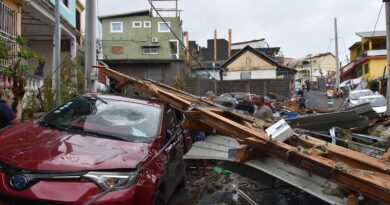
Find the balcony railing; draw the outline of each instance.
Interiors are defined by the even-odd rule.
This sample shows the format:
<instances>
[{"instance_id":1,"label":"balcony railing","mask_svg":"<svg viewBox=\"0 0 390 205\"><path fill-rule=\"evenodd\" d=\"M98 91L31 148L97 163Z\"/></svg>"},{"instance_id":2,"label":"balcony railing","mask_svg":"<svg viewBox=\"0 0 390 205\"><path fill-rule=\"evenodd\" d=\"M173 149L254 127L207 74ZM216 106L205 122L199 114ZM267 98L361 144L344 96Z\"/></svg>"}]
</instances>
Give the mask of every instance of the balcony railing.
<instances>
[{"instance_id":1,"label":"balcony railing","mask_svg":"<svg viewBox=\"0 0 390 205\"><path fill-rule=\"evenodd\" d=\"M16 54L18 47L16 42L16 38L18 34L18 23L17 12L12 8L8 6L4 3L0 1L0 41L4 42L5 46L9 48L9 58L0 60L0 66L7 67L11 66L15 61Z\"/></svg>"},{"instance_id":2,"label":"balcony railing","mask_svg":"<svg viewBox=\"0 0 390 205\"><path fill-rule=\"evenodd\" d=\"M365 52L365 55L368 56L374 56L387 55L387 50L385 49L381 49L379 50L369 50Z\"/></svg>"}]
</instances>

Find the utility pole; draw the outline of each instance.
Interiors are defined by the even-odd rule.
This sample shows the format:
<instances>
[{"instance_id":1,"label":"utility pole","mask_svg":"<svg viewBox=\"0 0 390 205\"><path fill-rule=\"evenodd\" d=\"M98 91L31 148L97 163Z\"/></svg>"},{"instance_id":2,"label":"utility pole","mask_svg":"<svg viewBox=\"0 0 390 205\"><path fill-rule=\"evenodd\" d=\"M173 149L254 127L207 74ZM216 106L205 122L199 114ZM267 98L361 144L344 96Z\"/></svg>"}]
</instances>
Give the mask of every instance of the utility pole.
<instances>
[{"instance_id":1,"label":"utility pole","mask_svg":"<svg viewBox=\"0 0 390 205\"><path fill-rule=\"evenodd\" d=\"M339 88L340 84L340 80L339 71L340 67L339 62L338 45L338 40L337 23L337 18L334 19L335 33L335 49L336 65L336 88Z\"/></svg>"},{"instance_id":2,"label":"utility pole","mask_svg":"<svg viewBox=\"0 0 390 205\"><path fill-rule=\"evenodd\" d=\"M85 86L84 84L85 89L94 92L96 92L97 88L96 87L96 78L97 80L96 72L92 72L92 66L96 65L96 30L95 32L96 26L96 0L87 0L86 3L86 42L85 49L86 47L85 64Z\"/></svg>"},{"instance_id":3,"label":"utility pole","mask_svg":"<svg viewBox=\"0 0 390 205\"><path fill-rule=\"evenodd\" d=\"M217 46L217 29L215 29L214 32L214 60L213 71L214 87L214 93L217 94L217 84L215 74L215 68L217 63L218 57L217 51L218 53Z\"/></svg>"},{"instance_id":4,"label":"utility pole","mask_svg":"<svg viewBox=\"0 0 390 205\"><path fill-rule=\"evenodd\" d=\"M309 80L310 82L313 81L313 75L312 60L312 54L310 54L310 71Z\"/></svg>"},{"instance_id":5,"label":"utility pole","mask_svg":"<svg viewBox=\"0 0 390 205\"><path fill-rule=\"evenodd\" d=\"M386 20L386 38L387 56L387 70L388 74L387 81L386 91L387 107L386 114L390 114L390 0L383 0L384 4L385 2Z\"/></svg>"},{"instance_id":6,"label":"utility pole","mask_svg":"<svg viewBox=\"0 0 390 205\"><path fill-rule=\"evenodd\" d=\"M60 7L60 0L56 0L55 3L55 25L54 44L55 48L54 55L55 83L54 87L56 91L56 105L58 108L61 104L61 69L60 65L61 45L61 36Z\"/></svg>"}]
</instances>

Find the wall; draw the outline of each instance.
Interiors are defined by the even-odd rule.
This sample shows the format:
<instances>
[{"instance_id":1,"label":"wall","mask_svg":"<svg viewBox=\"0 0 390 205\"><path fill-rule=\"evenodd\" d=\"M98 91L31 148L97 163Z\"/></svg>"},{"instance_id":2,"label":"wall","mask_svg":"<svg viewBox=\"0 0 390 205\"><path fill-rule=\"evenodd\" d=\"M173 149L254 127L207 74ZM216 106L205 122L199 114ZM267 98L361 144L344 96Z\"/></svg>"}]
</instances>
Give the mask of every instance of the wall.
<instances>
[{"instance_id":1,"label":"wall","mask_svg":"<svg viewBox=\"0 0 390 205\"><path fill-rule=\"evenodd\" d=\"M54 65L53 54L53 41L30 41L29 43L29 47L34 50L37 54L43 55L46 59L46 61L43 70L44 76L47 77L51 75L53 75L54 70L53 69ZM66 56L70 56L70 52L61 52L61 62ZM29 62L29 65L35 68L38 66L38 62Z\"/></svg>"},{"instance_id":2,"label":"wall","mask_svg":"<svg viewBox=\"0 0 390 205\"><path fill-rule=\"evenodd\" d=\"M178 61L179 62L163 63L122 63L118 64L106 62L109 66L111 68L119 72L133 77L140 78L149 78L172 86L178 73L182 73L186 69L186 65L182 62Z\"/></svg>"},{"instance_id":3,"label":"wall","mask_svg":"<svg viewBox=\"0 0 390 205\"><path fill-rule=\"evenodd\" d=\"M287 79L268 79L246 80L219 81L207 79L193 78L188 78L186 81L186 91L195 95L205 96L207 91L214 91L215 84L217 88L217 95L229 92L248 92L260 95L266 95L268 91L274 92L286 97L290 97L290 90L292 86L292 81Z\"/></svg>"},{"instance_id":4,"label":"wall","mask_svg":"<svg viewBox=\"0 0 390 205\"><path fill-rule=\"evenodd\" d=\"M383 77L384 68L385 68L387 64L387 60L386 57L381 58L383 59L371 59L367 62L369 66L369 73L367 74L363 72L363 78L366 80L372 80L374 79ZM364 67L363 65L363 69L364 71Z\"/></svg>"},{"instance_id":5,"label":"wall","mask_svg":"<svg viewBox=\"0 0 390 205\"><path fill-rule=\"evenodd\" d=\"M331 71L336 71L336 58L332 55L325 55L327 56L322 56L318 58L314 58L313 60L316 60L316 63L313 63L313 73L317 70L321 69L323 73L323 76L327 76L329 70L329 73L333 72Z\"/></svg>"},{"instance_id":6,"label":"wall","mask_svg":"<svg viewBox=\"0 0 390 205\"><path fill-rule=\"evenodd\" d=\"M239 58L236 59L230 64L226 67L229 71L246 71L250 70L271 69L276 69L277 67L264 60L256 55L250 51L246 51L246 52L242 54Z\"/></svg>"},{"instance_id":7,"label":"wall","mask_svg":"<svg viewBox=\"0 0 390 205\"><path fill-rule=\"evenodd\" d=\"M159 18L151 17L146 15L144 16L138 16L116 17L106 19L102 19L103 41L103 58L108 60L113 59L171 59L171 55L170 40L176 40L175 36L169 32L158 32L158 22L162 22ZM147 55L143 54L142 46L149 45L151 44L151 38L159 38L159 55ZM180 19L175 17L167 17L165 21L169 22L174 32L182 39L183 39ZM123 33L111 33L110 30L111 22L119 22L117 21L123 22ZM123 55L112 54L111 46L123 46ZM132 21L142 21L142 28L132 28ZM144 21L151 21L151 28L144 28ZM183 50L179 43L179 57L182 57Z\"/></svg>"},{"instance_id":8,"label":"wall","mask_svg":"<svg viewBox=\"0 0 390 205\"><path fill-rule=\"evenodd\" d=\"M276 72L276 70L254 70L252 71L251 72L251 79L274 79L277 77ZM225 80L240 80L242 71L235 71L231 72L225 72L223 78Z\"/></svg>"},{"instance_id":9,"label":"wall","mask_svg":"<svg viewBox=\"0 0 390 205\"><path fill-rule=\"evenodd\" d=\"M61 2L61 7L60 12L62 17L68 21L73 27L76 27L76 0L69 0L69 7L67 7ZM56 2L55 0L50 0L50 1L54 6Z\"/></svg>"}]
</instances>

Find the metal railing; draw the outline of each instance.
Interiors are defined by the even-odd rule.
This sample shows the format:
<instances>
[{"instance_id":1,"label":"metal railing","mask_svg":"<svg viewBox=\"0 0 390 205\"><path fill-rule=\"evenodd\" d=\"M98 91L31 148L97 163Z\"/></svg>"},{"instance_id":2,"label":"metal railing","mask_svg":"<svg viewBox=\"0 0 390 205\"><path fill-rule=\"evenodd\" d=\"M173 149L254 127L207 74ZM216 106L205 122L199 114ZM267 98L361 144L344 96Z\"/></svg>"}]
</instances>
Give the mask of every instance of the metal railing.
<instances>
[{"instance_id":1,"label":"metal railing","mask_svg":"<svg viewBox=\"0 0 390 205\"><path fill-rule=\"evenodd\" d=\"M15 61L16 55L18 48L16 40L16 38L18 34L18 17L17 19L18 14L15 9L12 8L6 5L2 2L0 2L0 41L4 42L7 48L8 46L9 50L9 55L8 59L0 59L0 65L6 67L11 66Z\"/></svg>"}]
</instances>

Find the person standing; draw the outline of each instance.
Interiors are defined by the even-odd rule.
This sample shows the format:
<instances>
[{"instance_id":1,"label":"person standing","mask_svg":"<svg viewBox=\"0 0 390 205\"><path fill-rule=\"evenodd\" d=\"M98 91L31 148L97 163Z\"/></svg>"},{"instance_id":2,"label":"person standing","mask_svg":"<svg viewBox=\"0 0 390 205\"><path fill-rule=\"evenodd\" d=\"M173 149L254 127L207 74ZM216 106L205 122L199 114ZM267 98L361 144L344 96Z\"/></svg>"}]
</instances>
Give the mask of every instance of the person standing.
<instances>
[{"instance_id":1,"label":"person standing","mask_svg":"<svg viewBox=\"0 0 390 205\"><path fill-rule=\"evenodd\" d=\"M0 100L0 129L1 129L7 126L17 124L21 122L22 118L22 107L20 101L17 105L15 109L15 113L12 109L12 106L14 102L14 97L12 93L8 91L9 92L5 92Z\"/></svg>"},{"instance_id":2,"label":"person standing","mask_svg":"<svg viewBox=\"0 0 390 205\"><path fill-rule=\"evenodd\" d=\"M256 118L263 120L269 119L273 120L273 114L271 108L269 106L265 105L265 101L264 96L257 96L256 102L255 103L258 107L259 108L255 111L254 116Z\"/></svg>"},{"instance_id":3,"label":"person standing","mask_svg":"<svg viewBox=\"0 0 390 205\"><path fill-rule=\"evenodd\" d=\"M306 84L307 92L309 92L310 88L310 81L308 80L306 80Z\"/></svg>"}]
</instances>

